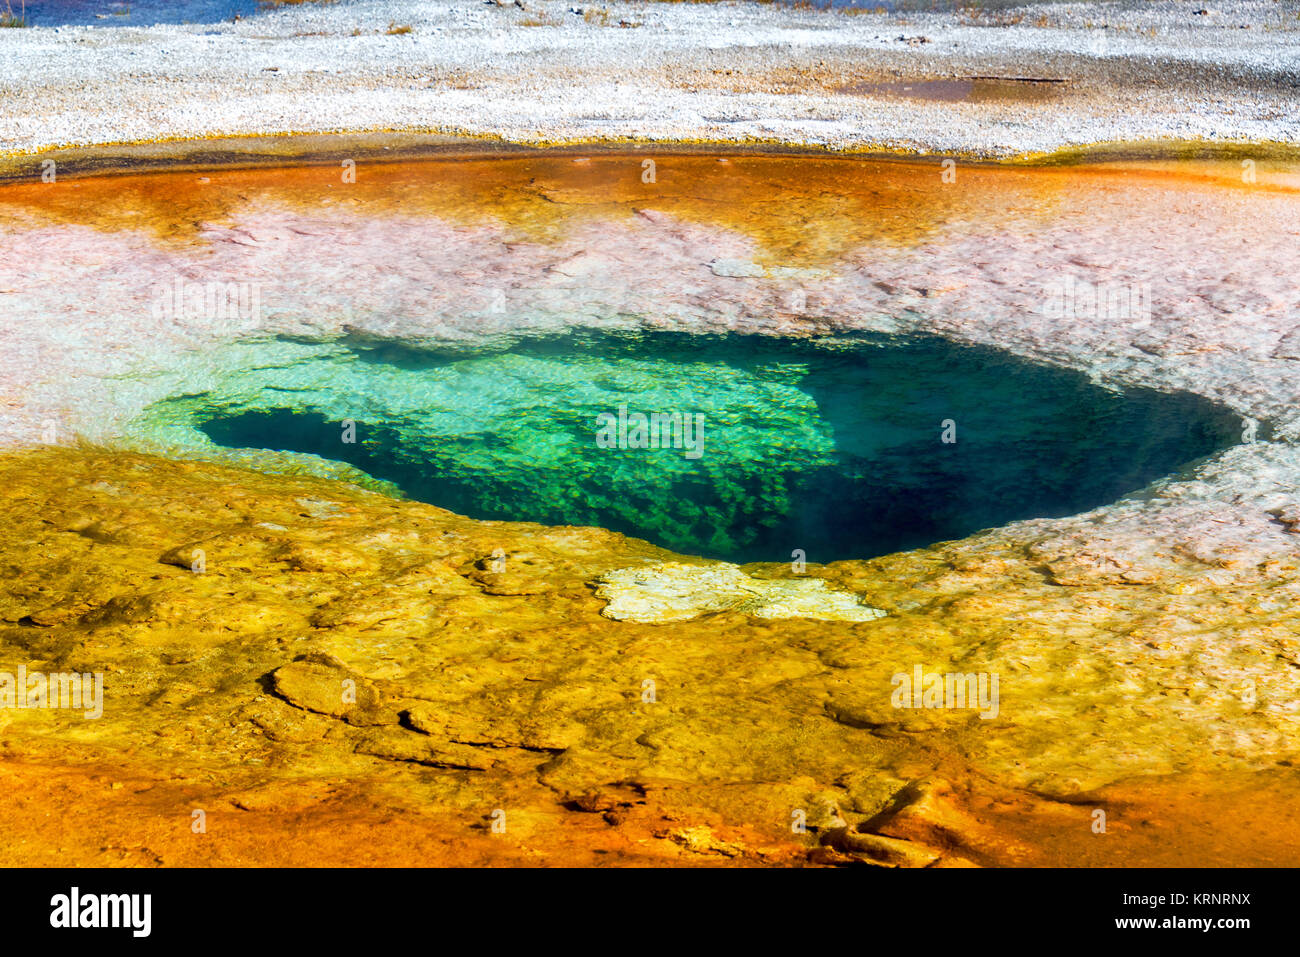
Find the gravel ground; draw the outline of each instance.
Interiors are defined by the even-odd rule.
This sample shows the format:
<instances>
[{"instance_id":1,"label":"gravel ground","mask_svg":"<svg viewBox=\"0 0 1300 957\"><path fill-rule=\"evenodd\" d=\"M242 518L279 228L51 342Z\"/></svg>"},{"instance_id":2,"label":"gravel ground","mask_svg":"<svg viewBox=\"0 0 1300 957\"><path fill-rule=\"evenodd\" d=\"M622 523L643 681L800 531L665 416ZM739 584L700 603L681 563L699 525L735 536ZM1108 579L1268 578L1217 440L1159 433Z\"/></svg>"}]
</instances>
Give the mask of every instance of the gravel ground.
<instances>
[{"instance_id":1,"label":"gravel ground","mask_svg":"<svg viewBox=\"0 0 1300 957\"><path fill-rule=\"evenodd\" d=\"M281 8L233 22L138 27L38 26L0 31L0 153L12 156L60 147L229 135L380 130L459 133L531 144L632 140L746 142L1005 157L1109 142L1191 141L1300 144L1300 11L1294 2L1144 2L1032 5L981 12L855 13L742 3L618 3L581 7L556 0L366 0Z\"/></svg>"}]
</instances>

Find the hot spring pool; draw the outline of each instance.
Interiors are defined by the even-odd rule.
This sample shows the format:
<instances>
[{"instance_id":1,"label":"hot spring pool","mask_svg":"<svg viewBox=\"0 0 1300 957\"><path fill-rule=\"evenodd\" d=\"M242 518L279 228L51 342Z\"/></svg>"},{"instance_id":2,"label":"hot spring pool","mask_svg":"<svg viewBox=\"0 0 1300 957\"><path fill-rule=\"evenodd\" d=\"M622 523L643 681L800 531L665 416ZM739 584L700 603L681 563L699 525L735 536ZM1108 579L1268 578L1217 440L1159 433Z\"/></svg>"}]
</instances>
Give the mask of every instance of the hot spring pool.
<instances>
[{"instance_id":1,"label":"hot spring pool","mask_svg":"<svg viewBox=\"0 0 1300 957\"><path fill-rule=\"evenodd\" d=\"M1238 439L1240 418L1203 398L1138 389L1121 393L1100 388L1080 374L934 338L855 337L817 340L738 335L572 333L465 351L361 341L243 343L216 387L155 403L140 424L155 442L194 448L265 449L348 463L418 499L476 518L606 527L688 554L735 561L788 561L797 549L813 562L873 556L960 537L1022 518L1064 516L1107 503Z\"/></svg>"}]
</instances>

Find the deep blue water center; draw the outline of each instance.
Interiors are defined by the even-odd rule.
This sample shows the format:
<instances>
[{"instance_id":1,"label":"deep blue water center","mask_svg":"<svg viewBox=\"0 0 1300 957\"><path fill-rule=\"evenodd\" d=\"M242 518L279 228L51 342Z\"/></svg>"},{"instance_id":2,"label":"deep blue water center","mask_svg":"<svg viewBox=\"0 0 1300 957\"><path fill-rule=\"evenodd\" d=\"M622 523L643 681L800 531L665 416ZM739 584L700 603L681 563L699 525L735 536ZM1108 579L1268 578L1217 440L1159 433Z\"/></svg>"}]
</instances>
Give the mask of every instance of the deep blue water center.
<instances>
[{"instance_id":1,"label":"deep blue water center","mask_svg":"<svg viewBox=\"0 0 1300 957\"><path fill-rule=\"evenodd\" d=\"M1091 384L1084 375L938 339L857 338L828 341L652 333L641 335L579 334L528 340L471 354L350 342L260 387L244 382L237 401L217 395L190 397L193 421L217 445L309 453L350 463L401 488L407 495L472 517L607 527L690 554L736 561L789 561L797 548L812 562L868 557L947 540L1023 518L1065 516L1107 503L1238 439L1241 423L1231 412L1200 397L1136 389L1119 394ZM640 448L636 414L679 415L699 430L663 428L658 448ZM347 419L355 422L354 441L346 441Z\"/></svg>"}]
</instances>

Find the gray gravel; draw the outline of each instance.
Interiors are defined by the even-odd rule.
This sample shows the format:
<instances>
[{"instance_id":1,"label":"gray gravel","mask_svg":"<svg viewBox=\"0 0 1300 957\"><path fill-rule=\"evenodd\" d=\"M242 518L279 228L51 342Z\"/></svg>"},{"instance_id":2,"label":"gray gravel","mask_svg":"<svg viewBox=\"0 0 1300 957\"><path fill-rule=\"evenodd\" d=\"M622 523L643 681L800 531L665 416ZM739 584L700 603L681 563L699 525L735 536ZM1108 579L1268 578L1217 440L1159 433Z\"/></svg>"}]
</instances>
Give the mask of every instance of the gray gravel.
<instances>
[{"instance_id":1,"label":"gray gravel","mask_svg":"<svg viewBox=\"0 0 1300 957\"><path fill-rule=\"evenodd\" d=\"M236 22L144 27L67 27L0 30L0 153L11 155L60 147L229 135L380 130L454 132L531 144L627 139L756 142L1006 157L1097 143L1173 140L1300 144L1300 9L1295 2L1144 2L1028 5L982 13L847 13L739 3L682 4L616 3L588 6L553 0L522 0L523 7L479 0L366 0L283 8ZM923 81L1013 77L984 97L942 99L945 89Z\"/></svg>"}]
</instances>

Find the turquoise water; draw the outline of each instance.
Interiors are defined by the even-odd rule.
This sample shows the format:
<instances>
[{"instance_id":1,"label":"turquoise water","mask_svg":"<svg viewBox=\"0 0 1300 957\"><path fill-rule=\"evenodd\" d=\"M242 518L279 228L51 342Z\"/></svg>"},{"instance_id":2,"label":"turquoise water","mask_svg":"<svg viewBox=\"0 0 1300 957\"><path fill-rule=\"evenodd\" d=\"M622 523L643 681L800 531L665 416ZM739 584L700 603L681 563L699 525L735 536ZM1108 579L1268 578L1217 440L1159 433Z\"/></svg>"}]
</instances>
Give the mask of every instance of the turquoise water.
<instances>
[{"instance_id":1,"label":"turquoise water","mask_svg":"<svg viewBox=\"0 0 1300 957\"><path fill-rule=\"evenodd\" d=\"M144 429L173 443L304 453L353 465L417 498L473 517L607 527L683 552L736 561L788 561L797 548L812 562L867 557L954 538L1021 518L1063 516L1105 504L1239 438L1239 419L1202 398L1141 390L1119 394L1093 385L1084 376L937 339L784 340L758 336L654 335L576 335L524 341L479 352L438 352L401 345L268 343L241 357L212 389L160 402L145 416ZM636 432L636 413L680 414L682 427L656 443Z\"/></svg>"}]
</instances>

